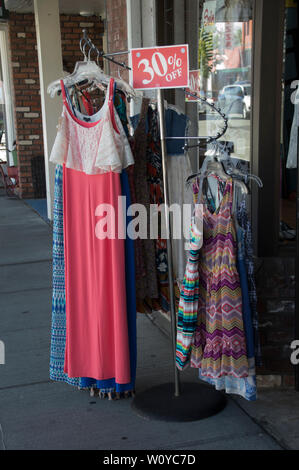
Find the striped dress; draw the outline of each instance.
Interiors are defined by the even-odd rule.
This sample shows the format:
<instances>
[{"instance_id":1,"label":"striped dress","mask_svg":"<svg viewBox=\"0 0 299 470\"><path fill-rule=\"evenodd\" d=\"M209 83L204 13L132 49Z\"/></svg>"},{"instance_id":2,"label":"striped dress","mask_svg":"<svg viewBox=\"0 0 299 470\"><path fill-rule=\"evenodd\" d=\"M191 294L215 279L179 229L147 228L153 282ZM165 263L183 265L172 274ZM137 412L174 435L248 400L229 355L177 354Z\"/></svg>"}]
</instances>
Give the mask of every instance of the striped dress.
<instances>
[{"instance_id":1,"label":"striped dress","mask_svg":"<svg viewBox=\"0 0 299 470\"><path fill-rule=\"evenodd\" d=\"M232 202L233 186L232 179L228 177L220 205L216 211L212 212L203 203L203 245L200 250L200 237L193 239L180 299L178 325L177 348L177 368L182 369L190 363L191 367L200 368L202 376L214 378L229 376L242 378L248 376L248 363L242 311L242 295L237 267L237 244L235 227L232 216Z\"/></svg>"},{"instance_id":2,"label":"striped dress","mask_svg":"<svg viewBox=\"0 0 299 470\"><path fill-rule=\"evenodd\" d=\"M198 266L199 264L199 250L202 244L203 239L203 235L197 227L193 217L190 230L190 238L189 253L184 277L180 295L178 313L177 333L176 356L176 363L178 368L182 370L190 364L190 358L193 335L196 327L197 321L198 306L199 286Z\"/></svg>"}]
</instances>

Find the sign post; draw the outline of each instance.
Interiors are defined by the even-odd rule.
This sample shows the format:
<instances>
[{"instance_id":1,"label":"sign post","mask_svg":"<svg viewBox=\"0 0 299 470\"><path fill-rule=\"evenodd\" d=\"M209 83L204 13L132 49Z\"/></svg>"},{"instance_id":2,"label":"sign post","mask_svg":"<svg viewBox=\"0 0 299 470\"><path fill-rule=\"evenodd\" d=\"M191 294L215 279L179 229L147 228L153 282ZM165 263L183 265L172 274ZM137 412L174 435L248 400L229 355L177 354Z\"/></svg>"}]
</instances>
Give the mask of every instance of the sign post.
<instances>
[{"instance_id":1,"label":"sign post","mask_svg":"<svg viewBox=\"0 0 299 470\"><path fill-rule=\"evenodd\" d=\"M189 83L189 60L188 45L177 45L175 46L166 46L153 48L131 49L130 54L131 69L130 76L130 82L134 89L157 89L157 96L162 157L163 181L165 216L165 220L167 235L168 278L169 285L170 301L171 331L174 374L174 397L180 397L180 388L179 371L176 365L176 314L174 288L173 267L173 261L171 237L171 230L169 214L169 197L167 167L167 151L166 146L165 123L164 96L163 89L188 87Z\"/></svg>"},{"instance_id":2,"label":"sign post","mask_svg":"<svg viewBox=\"0 0 299 470\"><path fill-rule=\"evenodd\" d=\"M168 268L168 276L170 299L171 329L172 344L175 388L174 393L175 397L180 397L180 386L179 371L176 365L176 314L174 290L173 267L173 260L171 236L171 229L169 215L169 200L167 164L167 155L165 135L165 121L164 117L165 113L164 106L164 98L162 89L158 89L158 110L159 116L160 134L162 158L163 180L165 215L165 219L167 235L167 246Z\"/></svg>"}]
</instances>

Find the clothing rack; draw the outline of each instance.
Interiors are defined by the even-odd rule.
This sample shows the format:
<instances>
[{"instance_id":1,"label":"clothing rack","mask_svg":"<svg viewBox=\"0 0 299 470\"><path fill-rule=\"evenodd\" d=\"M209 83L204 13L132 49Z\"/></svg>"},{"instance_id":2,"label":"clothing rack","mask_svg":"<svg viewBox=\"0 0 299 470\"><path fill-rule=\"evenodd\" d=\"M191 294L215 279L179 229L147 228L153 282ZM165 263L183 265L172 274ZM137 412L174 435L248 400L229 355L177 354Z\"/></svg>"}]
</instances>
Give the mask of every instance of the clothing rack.
<instances>
[{"instance_id":1,"label":"clothing rack","mask_svg":"<svg viewBox=\"0 0 299 470\"><path fill-rule=\"evenodd\" d=\"M223 394L208 385L203 385L199 383L185 383L182 387L183 394L181 394L181 386L180 382L179 371L176 365L176 315L172 255L171 230L169 214L169 197L167 171L167 160L166 139L172 139L166 137L165 126L164 91L161 89L157 89L157 97L161 144L164 200L167 241L168 273L168 277L170 297L171 331L173 363L174 383L167 383L149 389L135 397L132 404L132 408L136 410L137 414L149 418L153 418L165 421L193 421L203 419L211 416L221 411L226 406L226 400ZM83 30L83 37L80 42L80 48L86 59L85 50L86 46L90 46L89 57L93 49L97 53L98 57L102 57L130 71L130 68L123 62L119 62L112 58L115 55L120 55L130 52L128 51L105 54L98 49L88 37L86 30ZM217 138L221 137L225 132L227 128L227 120L220 110L215 107L202 98L188 92L184 88L184 92L189 95L197 98L213 108L223 117L225 124L223 131L217 134ZM186 139L207 140L207 138L195 137L184 137L178 137L178 139ZM209 141L215 140L215 138L208 137Z\"/></svg>"},{"instance_id":2,"label":"clothing rack","mask_svg":"<svg viewBox=\"0 0 299 470\"><path fill-rule=\"evenodd\" d=\"M86 56L85 51L85 47L88 46L90 47L89 54L89 59L92 49L97 53L97 58L101 57L125 69L130 71L132 69L123 62L119 62L111 57L128 54L131 52L129 51L121 51L110 53L105 53L99 50L87 35L87 30L83 28L82 32L83 36L80 42L80 48L85 58ZM224 128L215 137L207 136L209 137L191 136L185 136L184 139L189 139L204 140L208 142L218 139L225 134L228 126L228 119L225 114L221 112L220 108L217 108L215 104L208 102L206 98L199 97L199 96L184 89L183 88L184 93L190 97L197 98L220 115L224 120ZM166 137L167 140L176 139L182 140L182 137ZM84 46L81 45L84 40Z\"/></svg>"},{"instance_id":3,"label":"clothing rack","mask_svg":"<svg viewBox=\"0 0 299 470\"><path fill-rule=\"evenodd\" d=\"M190 92L185 89L184 88L184 93L187 95L198 99L213 110L220 115L220 116L224 121L224 126L221 131L217 133L215 137L209 137L211 136L205 137L197 137L199 141L200 140L206 140L207 142L208 143L214 141L212 140L217 140L223 136L226 132L228 127L228 117L223 113L219 107L218 107L213 103L208 102L206 98L199 97L195 94Z\"/></svg>"},{"instance_id":4,"label":"clothing rack","mask_svg":"<svg viewBox=\"0 0 299 470\"><path fill-rule=\"evenodd\" d=\"M160 129L160 133L162 157L163 181L164 188L165 218L166 223L167 243L168 265L168 278L170 298L171 328L172 344L175 370L174 373L175 378L174 385L174 397L180 397L180 389L179 372L176 366L176 318L175 297L174 290L172 245L171 242L171 231L168 208L169 206L169 197L167 171L167 159L166 140L181 139L183 137L166 137L165 124L164 94L163 90L159 89L157 90L158 104L158 109ZM209 103L203 98L199 98L201 100L217 111L224 120L225 125L221 132L217 133L216 137L185 136L184 139L195 139L199 141L204 140L208 142L211 142L220 138L226 132L228 124L228 119L220 110L213 105ZM198 98L197 95L191 93L184 89L184 92L190 96Z\"/></svg>"},{"instance_id":5,"label":"clothing rack","mask_svg":"<svg viewBox=\"0 0 299 470\"><path fill-rule=\"evenodd\" d=\"M180 383L180 373L176 365L176 315L172 258L171 226L169 216L169 199L167 169L167 157L165 127L164 90L157 88L157 94L162 160L164 199L167 240L168 276L170 299L171 334L174 372L174 383L166 383L149 389L135 397L133 401L132 406L138 414L148 419L154 418L154 419L172 422L179 422L194 421L207 418L216 414L223 410L226 405L226 399L222 393L205 384L195 383Z\"/></svg>"}]
</instances>

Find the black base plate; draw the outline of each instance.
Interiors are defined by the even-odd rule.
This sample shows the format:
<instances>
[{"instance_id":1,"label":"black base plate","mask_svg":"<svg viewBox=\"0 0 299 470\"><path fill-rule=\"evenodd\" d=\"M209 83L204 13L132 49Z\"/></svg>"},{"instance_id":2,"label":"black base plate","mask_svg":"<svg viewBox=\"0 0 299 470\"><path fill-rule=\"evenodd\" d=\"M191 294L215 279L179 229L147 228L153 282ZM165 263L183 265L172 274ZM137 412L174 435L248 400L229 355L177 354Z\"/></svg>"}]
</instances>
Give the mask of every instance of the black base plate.
<instances>
[{"instance_id":1,"label":"black base plate","mask_svg":"<svg viewBox=\"0 0 299 470\"><path fill-rule=\"evenodd\" d=\"M137 415L146 419L166 421L167 422L182 422L195 421L207 418L216 414L223 410L226 405L226 398L221 392L217 391L211 386L199 383L185 383L181 384L181 393L179 397L174 397L174 384L170 383L166 383L154 387L136 395L132 403L132 408Z\"/></svg>"}]
</instances>

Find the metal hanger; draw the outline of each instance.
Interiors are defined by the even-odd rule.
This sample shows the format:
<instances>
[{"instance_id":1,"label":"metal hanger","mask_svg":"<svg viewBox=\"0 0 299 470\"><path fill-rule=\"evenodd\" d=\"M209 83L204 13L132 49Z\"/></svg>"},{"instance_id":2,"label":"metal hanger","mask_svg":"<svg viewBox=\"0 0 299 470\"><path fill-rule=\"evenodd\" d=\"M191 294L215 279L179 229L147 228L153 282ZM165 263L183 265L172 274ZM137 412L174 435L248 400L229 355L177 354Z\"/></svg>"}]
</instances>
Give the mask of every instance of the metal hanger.
<instances>
[{"instance_id":1,"label":"metal hanger","mask_svg":"<svg viewBox=\"0 0 299 470\"><path fill-rule=\"evenodd\" d=\"M224 125L222 129L214 136L196 136L166 137L165 140L197 140L198 142L193 145L185 144L183 148L184 151L188 150L188 149L200 146L203 141L210 143L218 139L224 135L228 127L228 119L226 115L222 112L220 108L216 107L213 103L208 102L206 98L199 97L199 96L184 89L183 88L183 92L187 95L195 98L201 101L206 105L214 110L224 121Z\"/></svg>"},{"instance_id":2,"label":"metal hanger","mask_svg":"<svg viewBox=\"0 0 299 470\"><path fill-rule=\"evenodd\" d=\"M103 72L103 71L95 61L90 60L92 51L97 52L97 60L100 56L104 57L97 48L87 36L83 30L83 37L80 41L80 49L84 57L84 61L78 61L76 64L73 72L62 79L66 87L70 87L73 85L86 82L86 84L103 83L108 85L111 77ZM138 94L127 82L119 78L115 78L115 82L118 89L122 90L126 95L136 98ZM47 90L51 97L54 97L56 93L61 92L61 85L60 79L53 82L49 85ZM85 51L85 50L88 45L89 49L88 56Z\"/></svg>"},{"instance_id":3,"label":"metal hanger","mask_svg":"<svg viewBox=\"0 0 299 470\"><path fill-rule=\"evenodd\" d=\"M259 187L259 188L263 188L263 184L261 178L253 174L244 172L239 169L235 167L231 168L227 168L226 172L232 176L238 177L244 179L245 183L247 184L249 180L251 180L255 182Z\"/></svg>"},{"instance_id":4,"label":"metal hanger","mask_svg":"<svg viewBox=\"0 0 299 470\"><path fill-rule=\"evenodd\" d=\"M229 178L229 176L224 170L222 163L216 159L217 155L219 155L219 153L216 141L213 141L209 148L205 154L209 159L208 163L207 164L207 171L210 173L214 173L218 176L225 181Z\"/></svg>"},{"instance_id":5,"label":"metal hanger","mask_svg":"<svg viewBox=\"0 0 299 470\"><path fill-rule=\"evenodd\" d=\"M202 183L205 178L212 174L215 174L225 181L231 176L234 180L234 184L241 190L242 194L249 194L249 190L246 184L240 178L240 174L231 172L231 173L226 172L223 166L222 162L230 160L230 155L225 146L221 144L214 139L210 147L206 153L206 156L202 166L199 172L195 174L190 175L187 180L187 184L196 178L200 180L200 193L202 190Z\"/></svg>"}]
</instances>

